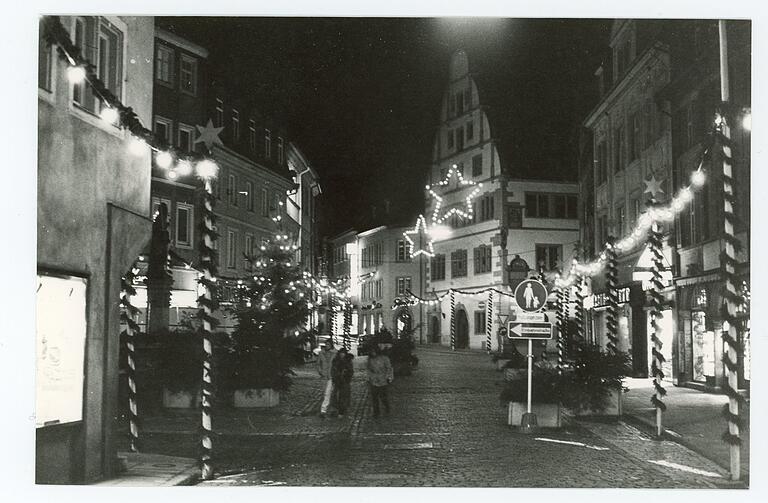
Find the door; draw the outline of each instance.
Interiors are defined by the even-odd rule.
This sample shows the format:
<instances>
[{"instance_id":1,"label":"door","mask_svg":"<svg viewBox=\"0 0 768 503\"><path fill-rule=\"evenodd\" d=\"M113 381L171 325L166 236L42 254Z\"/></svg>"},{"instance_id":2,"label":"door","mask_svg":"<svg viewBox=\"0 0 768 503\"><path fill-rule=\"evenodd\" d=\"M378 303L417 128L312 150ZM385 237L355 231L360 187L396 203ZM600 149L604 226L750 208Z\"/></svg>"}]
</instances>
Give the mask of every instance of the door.
<instances>
[{"instance_id":1,"label":"door","mask_svg":"<svg viewBox=\"0 0 768 503\"><path fill-rule=\"evenodd\" d=\"M465 310L462 309L457 311L456 316L457 316L456 323L456 348L460 349L469 348L469 327L467 315Z\"/></svg>"}]
</instances>

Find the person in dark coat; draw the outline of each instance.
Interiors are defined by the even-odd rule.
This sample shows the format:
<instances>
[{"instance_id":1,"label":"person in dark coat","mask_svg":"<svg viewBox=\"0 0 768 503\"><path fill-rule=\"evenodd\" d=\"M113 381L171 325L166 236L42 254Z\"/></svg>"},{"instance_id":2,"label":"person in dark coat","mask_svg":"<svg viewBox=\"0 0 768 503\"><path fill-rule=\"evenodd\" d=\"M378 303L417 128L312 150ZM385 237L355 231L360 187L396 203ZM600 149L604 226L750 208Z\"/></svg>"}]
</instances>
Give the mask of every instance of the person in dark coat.
<instances>
[{"instance_id":1,"label":"person in dark coat","mask_svg":"<svg viewBox=\"0 0 768 503\"><path fill-rule=\"evenodd\" d=\"M333 360L331 373L332 377L334 391L336 396L336 402L338 413L338 417L344 417L347 413L351 399L351 382L354 371L352 361L353 355L348 353L347 349L342 347L339 350Z\"/></svg>"},{"instance_id":2,"label":"person in dark coat","mask_svg":"<svg viewBox=\"0 0 768 503\"><path fill-rule=\"evenodd\" d=\"M392 383L394 377L393 370L389 357L381 352L378 346L372 346L366 363L367 375L373 409L373 417L378 417L380 412L380 404L383 406L385 414L389 415L390 409L387 393L389 385Z\"/></svg>"}]
</instances>

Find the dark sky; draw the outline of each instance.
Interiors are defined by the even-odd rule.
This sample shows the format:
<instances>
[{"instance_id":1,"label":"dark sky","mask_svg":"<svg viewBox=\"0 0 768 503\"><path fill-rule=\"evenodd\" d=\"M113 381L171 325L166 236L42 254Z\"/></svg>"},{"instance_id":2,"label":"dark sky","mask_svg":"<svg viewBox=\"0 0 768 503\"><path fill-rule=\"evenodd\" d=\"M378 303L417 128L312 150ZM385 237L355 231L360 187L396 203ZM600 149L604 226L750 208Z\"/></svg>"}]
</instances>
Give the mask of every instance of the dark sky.
<instances>
[{"instance_id":1,"label":"dark sky","mask_svg":"<svg viewBox=\"0 0 768 503\"><path fill-rule=\"evenodd\" d=\"M322 232L327 236L355 226L359 231L380 223L388 201L391 222L411 223L423 207L422 188L429 163L441 97L446 83L450 54L463 47L490 75L505 87L503 110L516 124L515 146L531 165L546 156L560 174L575 179L576 161L574 141L577 127L596 101L592 76L607 45L610 20L549 20L486 18L160 18L157 23L210 49L209 60L235 88L263 97L265 112L287 118L291 139L299 145L319 174L324 193L321 202L323 211Z\"/></svg>"}]
</instances>

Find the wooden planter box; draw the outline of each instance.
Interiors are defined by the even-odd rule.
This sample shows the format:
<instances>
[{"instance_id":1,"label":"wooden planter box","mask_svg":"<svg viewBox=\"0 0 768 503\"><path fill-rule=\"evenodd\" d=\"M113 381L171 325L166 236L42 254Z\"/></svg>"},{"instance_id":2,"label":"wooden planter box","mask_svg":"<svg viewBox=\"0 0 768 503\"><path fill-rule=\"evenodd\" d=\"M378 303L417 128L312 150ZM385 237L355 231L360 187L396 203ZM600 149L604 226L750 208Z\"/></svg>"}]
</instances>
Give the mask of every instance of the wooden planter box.
<instances>
[{"instance_id":1,"label":"wooden planter box","mask_svg":"<svg viewBox=\"0 0 768 503\"><path fill-rule=\"evenodd\" d=\"M279 391L269 388L263 389L250 389L236 390L234 393L234 408L264 408L278 406L280 396Z\"/></svg>"},{"instance_id":2,"label":"wooden planter box","mask_svg":"<svg viewBox=\"0 0 768 503\"><path fill-rule=\"evenodd\" d=\"M201 397L200 396L200 391L193 393L187 391L175 392L170 392L167 388L163 388L163 407L173 409L191 409L199 407Z\"/></svg>"},{"instance_id":3,"label":"wooden planter box","mask_svg":"<svg viewBox=\"0 0 768 503\"><path fill-rule=\"evenodd\" d=\"M536 415L537 425L544 428L558 428L562 426L561 417L560 405L553 403L533 403L531 411ZM507 421L509 426L520 426L523 413L527 413L527 404L519 402L508 402L508 414Z\"/></svg>"},{"instance_id":4,"label":"wooden planter box","mask_svg":"<svg viewBox=\"0 0 768 503\"><path fill-rule=\"evenodd\" d=\"M608 406L603 410L590 410L570 411L571 414L578 417L589 416L620 417L623 412L623 391L619 390L611 390L608 400Z\"/></svg>"}]
</instances>

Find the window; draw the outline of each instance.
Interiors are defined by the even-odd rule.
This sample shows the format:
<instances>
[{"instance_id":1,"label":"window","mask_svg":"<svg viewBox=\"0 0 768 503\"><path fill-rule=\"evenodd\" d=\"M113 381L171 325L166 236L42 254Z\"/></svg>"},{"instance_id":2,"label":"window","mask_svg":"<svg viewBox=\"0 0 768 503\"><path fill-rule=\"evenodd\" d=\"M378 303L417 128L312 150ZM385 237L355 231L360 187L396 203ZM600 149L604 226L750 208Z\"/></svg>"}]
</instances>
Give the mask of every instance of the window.
<instances>
[{"instance_id":1,"label":"window","mask_svg":"<svg viewBox=\"0 0 768 503\"><path fill-rule=\"evenodd\" d=\"M74 19L73 40L74 44L81 48L81 53L84 58L91 60L94 57L93 44L88 42L91 40L93 31L93 23L82 17L79 17ZM73 102L81 106L86 106L86 102L89 101L86 97L87 94L91 94L90 88L86 88L86 82L84 81L79 83L73 84Z\"/></svg>"},{"instance_id":2,"label":"window","mask_svg":"<svg viewBox=\"0 0 768 503\"><path fill-rule=\"evenodd\" d=\"M467 143L470 140L474 139L474 124L472 121L468 121L465 126L466 137Z\"/></svg>"},{"instance_id":3,"label":"window","mask_svg":"<svg viewBox=\"0 0 768 503\"><path fill-rule=\"evenodd\" d=\"M268 193L266 188L261 188L261 215L265 217L269 216L269 208Z\"/></svg>"},{"instance_id":4,"label":"window","mask_svg":"<svg viewBox=\"0 0 768 503\"><path fill-rule=\"evenodd\" d=\"M243 253L245 254L244 267L246 269L250 269L252 265L251 258L253 254L253 242L254 244L253 236L249 234L245 234L244 248Z\"/></svg>"},{"instance_id":5,"label":"window","mask_svg":"<svg viewBox=\"0 0 768 503\"><path fill-rule=\"evenodd\" d=\"M485 221L490 220L494 218L494 198L493 194L489 194L484 196L480 199L480 221Z\"/></svg>"},{"instance_id":6,"label":"window","mask_svg":"<svg viewBox=\"0 0 768 503\"><path fill-rule=\"evenodd\" d=\"M122 98L122 81L123 33L105 18L99 17L76 17L74 21L72 34L74 43L82 49L82 56L94 63L97 75L109 91L119 98ZM86 81L73 85L73 102L81 108L93 113L99 114L101 104Z\"/></svg>"},{"instance_id":7,"label":"window","mask_svg":"<svg viewBox=\"0 0 768 503\"><path fill-rule=\"evenodd\" d=\"M410 253L409 246L406 240L397 240L397 246L396 261L406 261L410 259Z\"/></svg>"},{"instance_id":8,"label":"window","mask_svg":"<svg viewBox=\"0 0 768 503\"><path fill-rule=\"evenodd\" d=\"M273 192L272 195L272 201L269 209L277 214L279 214L279 207L280 197L278 192Z\"/></svg>"},{"instance_id":9,"label":"window","mask_svg":"<svg viewBox=\"0 0 768 503\"><path fill-rule=\"evenodd\" d=\"M615 132L614 139L614 172L617 172L623 169L623 165L625 158L625 139L624 124L618 126Z\"/></svg>"},{"instance_id":10,"label":"window","mask_svg":"<svg viewBox=\"0 0 768 503\"><path fill-rule=\"evenodd\" d=\"M239 111L235 109L232 109L232 136L233 142L239 141L240 133L240 126Z\"/></svg>"},{"instance_id":11,"label":"window","mask_svg":"<svg viewBox=\"0 0 768 503\"><path fill-rule=\"evenodd\" d=\"M227 192L228 198L228 202L230 206L237 206L236 178L235 175L230 174L228 177L228 187Z\"/></svg>"},{"instance_id":12,"label":"window","mask_svg":"<svg viewBox=\"0 0 768 503\"><path fill-rule=\"evenodd\" d=\"M572 219L578 219L578 200L576 194L570 194L566 196L566 213L565 218Z\"/></svg>"},{"instance_id":13,"label":"window","mask_svg":"<svg viewBox=\"0 0 768 503\"><path fill-rule=\"evenodd\" d=\"M265 156L267 159L271 158L271 131L269 130L265 130L264 142Z\"/></svg>"},{"instance_id":14,"label":"window","mask_svg":"<svg viewBox=\"0 0 768 503\"><path fill-rule=\"evenodd\" d=\"M256 148L256 126L254 120L249 120L249 147L252 152L255 152Z\"/></svg>"},{"instance_id":15,"label":"window","mask_svg":"<svg viewBox=\"0 0 768 503\"><path fill-rule=\"evenodd\" d=\"M254 200L253 187L253 183L249 181L245 181L246 201L246 210L253 212L254 210Z\"/></svg>"},{"instance_id":16,"label":"window","mask_svg":"<svg viewBox=\"0 0 768 503\"><path fill-rule=\"evenodd\" d=\"M235 231L229 230L227 233L227 268L235 269L236 265L236 251L237 235Z\"/></svg>"},{"instance_id":17,"label":"window","mask_svg":"<svg viewBox=\"0 0 768 503\"><path fill-rule=\"evenodd\" d=\"M448 95L448 114L449 118L454 116L456 112L455 103L455 102L452 95Z\"/></svg>"},{"instance_id":18,"label":"window","mask_svg":"<svg viewBox=\"0 0 768 503\"><path fill-rule=\"evenodd\" d=\"M460 277L467 277L467 250L457 250L451 253L451 278Z\"/></svg>"},{"instance_id":19,"label":"window","mask_svg":"<svg viewBox=\"0 0 768 503\"><path fill-rule=\"evenodd\" d=\"M552 197L554 201L554 210L553 217L560 219L566 218L566 194L554 194L550 197Z\"/></svg>"},{"instance_id":20,"label":"window","mask_svg":"<svg viewBox=\"0 0 768 503\"><path fill-rule=\"evenodd\" d=\"M39 45L38 88L48 91L52 91L53 87L53 65L54 61L53 56L54 55L53 46L47 42L43 36L43 30L41 25L39 33Z\"/></svg>"},{"instance_id":21,"label":"window","mask_svg":"<svg viewBox=\"0 0 768 503\"><path fill-rule=\"evenodd\" d=\"M508 220L507 224L509 228L522 228L522 209L518 206L509 206L508 209Z\"/></svg>"},{"instance_id":22,"label":"window","mask_svg":"<svg viewBox=\"0 0 768 503\"><path fill-rule=\"evenodd\" d=\"M178 148L184 152L191 152L193 149L193 134L194 130L193 127L185 125L180 123L178 126Z\"/></svg>"},{"instance_id":23,"label":"window","mask_svg":"<svg viewBox=\"0 0 768 503\"><path fill-rule=\"evenodd\" d=\"M644 122L644 144L646 147L649 146L653 143L654 137L653 127L655 122L653 116L654 106L651 100L647 100L643 108Z\"/></svg>"},{"instance_id":24,"label":"window","mask_svg":"<svg viewBox=\"0 0 768 503\"><path fill-rule=\"evenodd\" d=\"M474 249L474 274L491 272L492 268L492 246L482 245Z\"/></svg>"},{"instance_id":25,"label":"window","mask_svg":"<svg viewBox=\"0 0 768 503\"><path fill-rule=\"evenodd\" d=\"M479 154L472 157L472 176L477 177L482 176L482 154Z\"/></svg>"},{"instance_id":26,"label":"window","mask_svg":"<svg viewBox=\"0 0 768 503\"><path fill-rule=\"evenodd\" d=\"M562 245L540 245L536 244L536 263L537 267L543 267L544 270L554 270L558 268L562 259Z\"/></svg>"},{"instance_id":27,"label":"window","mask_svg":"<svg viewBox=\"0 0 768 503\"><path fill-rule=\"evenodd\" d=\"M400 296L405 295L411 290L412 284L412 277L398 277L396 280L397 291L396 295Z\"/></svg>"},{"instance_id":28,"label":"window","mask_svg":"<svg viewBox=\"0 0 768 503\"><path fill-rule=\"evenodd\" d=\"M601 141L597 147L596 170L595 177L598 185L606 182L607 178L607 146L605 141Z\"/></svg>"},{"instance_id":29,"label":"window","mask_svg":"<svg viewBox=\"0 0 768 503\"><path fill-rule=\"evenodd\" d=\"M215 127L222 127L224 124L224 103L222 99L216 98L215 119Z\"/></svg>"},{"instance_id":30,"label":"window","mask_svg":"<svg viewBox=\"0 0 768 503\"><path fill-rule=\"evenodd\" d=\"M471 109L472 103L472 96L471 89L467 87L464 91L464 105L466 109L467 110Z\"/></svg>"},{"instance_id":31,"label":"window","mask_svg":"<svg viewBox=\"0 0 768 503\"><path fill-rule=\"evenodd\" d=\"M474 311L474 334L481 334L485 333L486 327L486 312L482 310Z\"/></svg>"},{"instance_id":32,"label":"window","mask_svg":"<svg viewBox=\"0 0 768 503\"><path fill-rule=\"evenodd\" d=\"M175 227L176 233L176 245L180 247L191 247L193 242L193 206L191 205L181 203L177 203L176 212L176 223Z\"/></svg>"},{"instance_id":33,"label":"window","mask_svg":"<svg viewBox=\"0 0 768 503\"><path fill-rule=\"evenodd\" d=\"M180 71L180 87L182 91L196 96L197 84L197 60L189 56L182 54L181 56Z\"/></svg>"},{"instance_id":34,"label":"window","mask_svg":"<svg viewBox=\"0 0 768 503\"><path fill-rule=\"evenodd\" d=\"M172 137L172 121L168 119L159 116L155 116L154 123L154 132L156 137L164 143L170 145Z\"/></svg>"},{"instance_id":35,"label":"window","mask_svg":"<svg viewBox=\"0 0 768 503\"><path fill-rule=\"evenodd\" d=\"M463 127L460 126L456 131L456 147L459 151L463 150L464 146L464 134Z\"/></svg>"},{"instance_id":36,"label":"window","mask_svg":"<svg viewBox=\"0 0 768 503\"><path fill-rule=\"evenodd\" d=\"M461 92L460 92L455 95L456 105L456 111L457 115L460 115L464 113L463 93Z\"/></svg>"},{"instance_id":37,"label":"window","mask_svg":"<svg viewBox=\"0 0 768 503\"><path fill-rule=\"evenodd\" d=\"M155 77L158 82L169 85L173 85L173 50L165 45L159 44L156 46L155 57Z\"/></svg>"},{"instance_id":38,"label":"window","mask_svg":"<svg viewBox=\"0 0 768 503\"><path fill-rule=\"evenodd\" d=\"M278 137L277 142L277 160L278 164L282 165L284 161L284 148L283 139L282 137Z\"/></svg>"},{"instance_id":39,"label":"window","mask_svg":"<svg viewBox=\"0 0 768 503\"><path fill-rule=\"evenodd\" d=\"M449 149L453 149L454 145L454 133L452 129L447 131L447 148Z\"/></svg>"},{"instance_id":40,"label":"window","mask_svg":"<svg viewBox=\"0 0 768 503\"><path fill-rule=\"evenodd\" d=\"M608 232L607 217L604 215L598 217L597 221L598 227L597 232L598 230L598 241L601 245L607 241L608 236Z\"/></svg>"},{"instance_id":41,"label":"window","mask_svg":"<svg viewBox=\"0 0 768 503\"><path fill-rule=\"evenodd\" d=\"M437 254L432 257L430 262L430 280L445 280L445 255L441 254Z\"/></svg>"}]
</instances>

